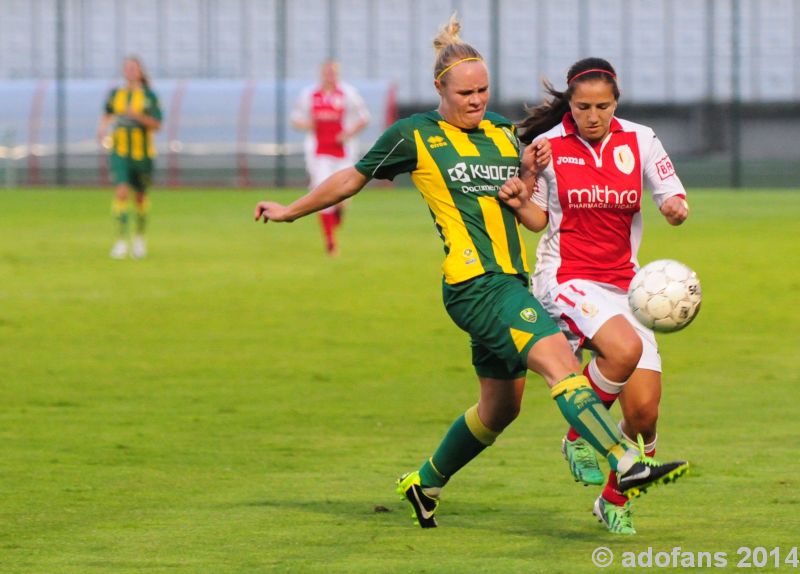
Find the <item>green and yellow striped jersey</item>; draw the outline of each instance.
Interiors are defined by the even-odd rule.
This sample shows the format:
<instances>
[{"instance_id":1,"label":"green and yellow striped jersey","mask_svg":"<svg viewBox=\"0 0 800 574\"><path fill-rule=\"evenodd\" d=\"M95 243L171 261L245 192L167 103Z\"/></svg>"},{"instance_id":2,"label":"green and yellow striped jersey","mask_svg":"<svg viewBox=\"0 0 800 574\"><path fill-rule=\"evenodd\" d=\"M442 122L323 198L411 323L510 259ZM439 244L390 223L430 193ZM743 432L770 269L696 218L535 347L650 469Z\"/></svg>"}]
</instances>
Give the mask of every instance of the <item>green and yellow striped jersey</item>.
<instances>
[{"instance_id":1,"label":"green and yellow striped jersey","mask_svg":"<svg viewBox=\"0 0 800 574\"><path fill-rule=\"evenodd\" d=\"M528 272L525 249L514 212L496 197L500 187L507 179L519 174L519 143L512 122L496 114L488 113L476 129L464 130L447 123L436 110L399 120L387 129L370 150L354 167L369 178L390 179L401 173L410 173L413 181L427 203L444 246L446 257L442 269L446 283L456 284L486 273L522 274Z\"/></svg>"},{"instance_id":2,"label":"green and yellow striped jersey","mask_svg":"<svg viewBox=\"0 0 800 574\"><path fill-rule=\"evenodd\" d=\"M152 132L137 122L126 117L127 110L147 115L161 121L162 116L157 96L149 88L138 88L131 90L123 87L111 90L105 105L105 113L115 115L112 152L121 157L128 158L136 161L155 158L156 152Z\"/></svg>"}]
</instances>

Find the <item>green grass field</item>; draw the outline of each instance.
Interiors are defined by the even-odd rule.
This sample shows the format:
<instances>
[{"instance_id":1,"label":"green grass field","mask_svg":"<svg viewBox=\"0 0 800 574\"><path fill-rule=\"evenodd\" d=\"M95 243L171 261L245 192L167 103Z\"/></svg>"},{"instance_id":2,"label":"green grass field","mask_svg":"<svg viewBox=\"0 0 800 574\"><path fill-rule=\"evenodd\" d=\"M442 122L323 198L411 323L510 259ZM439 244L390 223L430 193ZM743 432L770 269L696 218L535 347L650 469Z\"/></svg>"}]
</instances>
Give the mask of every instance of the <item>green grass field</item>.
<instances>
[{"instance_id":1,"label":"green grass field","mask_svg":"<svg viewBox=\"0 0 800 574\"><path fill-rule=\"evenodd\" d=\"M702 279L704 299L701 315L687 331L660 338L666 370L659 439L659 458L688 457L694 471L676 484L656 489L636 503L637 537L610 536L589 514L597 491L574 484L558 449L564 424L541 379L531 374L522 414L491 449L453 478L445 493L437 531L418 530L393 491L395 476L418 465L431 453L452 420L477 400L477 385L470 364L467 337L448 319L440 300L441 247L424 204L416 192L368 188L353 201L341 234L342 254L336 260L324 256L316 219L265 226L252 222L252 208L264 192L155 190L148 260L111 261L107 255L113 238L109 191L0 191L0 439L0 571L5 573L178 572L404 572L617 572L623 552L722 551L735 572L739 547L781 548L782 557L800 544L799 410L800 193L703 191L691 194L692 217L681 229L667 226L649 203L642 261L669 256L692 265ZM601 570L592 564L591 553L605 545L619 557L614 567ZM783 563L749 571L797 570ZM269 196L287 201L301 192L282 191Z\"/></svg>"}]
</instances>

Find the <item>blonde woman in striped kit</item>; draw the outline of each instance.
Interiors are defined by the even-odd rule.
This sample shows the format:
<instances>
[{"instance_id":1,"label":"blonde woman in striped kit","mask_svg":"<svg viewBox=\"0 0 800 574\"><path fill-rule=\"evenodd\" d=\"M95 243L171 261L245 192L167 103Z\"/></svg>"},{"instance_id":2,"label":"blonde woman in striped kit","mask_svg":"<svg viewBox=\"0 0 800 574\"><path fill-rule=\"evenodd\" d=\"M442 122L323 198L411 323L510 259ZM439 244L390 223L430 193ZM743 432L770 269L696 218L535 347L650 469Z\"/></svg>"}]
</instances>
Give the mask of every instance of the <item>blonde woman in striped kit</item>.
<instances>
[{"instance_id":1,"label":"blonde woman in striped kit","mask_svg":"<svg viewBox=\"0 0 800 574\"><path fill-rule=\"evenodd\" d=\"M112 248L110 255L115 259L125 259L129 254L137 259L145 257L147 252L144 236L150 204L146 189L151 185L156 153L153 134L161 128L162 116L158 98L151 88L148 76L141 61L134 56L124 59L123 72L126 84L111 90L105 102L104 112L99 124L97 134L98 140L109 149L109 165L115 187L115 198L113 204L113 212L118 225L118 237ZM133 189L135 200L136 230L130 245L129 242L130 197Z\"/></svg>"}]
</instances>

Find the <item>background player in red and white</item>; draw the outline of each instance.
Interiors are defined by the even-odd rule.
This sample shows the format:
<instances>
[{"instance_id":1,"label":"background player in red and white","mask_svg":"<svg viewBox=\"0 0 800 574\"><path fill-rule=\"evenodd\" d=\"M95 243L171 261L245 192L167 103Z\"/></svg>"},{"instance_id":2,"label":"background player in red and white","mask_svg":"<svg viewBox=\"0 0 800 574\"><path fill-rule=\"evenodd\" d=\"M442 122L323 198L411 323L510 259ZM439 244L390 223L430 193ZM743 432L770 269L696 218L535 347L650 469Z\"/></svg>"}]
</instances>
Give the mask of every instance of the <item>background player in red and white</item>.
<instances>
[{"instance_id":1,"label":"background player in red and white","mask_svg":"<svg viewBox=\"0 0 800 574\"><path fill-rule=\"evenodd\" d=\"M575 349L590 349L592 358L583 371L608 408L619 395L624 418L620 426L626 439L636 444L638 434L643 438L645 452L652 457L656 447L656 427L661 391L661 361L653 332L639 324L628 307L626 292L638 266L637 255L642 236L641 204L645 182L660 212L671 225L680 225L688 216L686 193L665 150L651 128L614 117L620 93L614 69L605 59L589 58L576 62L567 73L567 89L560 93L547 81L544 88L553 97L531 111L520 127L522 141L529 142L544 133L552 145L552 162L539 176L529 202L522 197L506 197L524 225L535 231L546 229L538 244L536 272L532 279L532 291L558 323ZM610 472L605 489L595 503L594 514L614 533L635 534L630 515L630 502L617 490L616 476ZM605 482L593 450L572 427L561 444L575 479L589 485Z\"/></svg>"},{"instance_id":2,"label":"background player in red and white","mask_svg":"<svg viewBox=\"0 0 800 574\"><path fill-rule=\"evenodd\" d=\"M359 151L355 136L367 126L370 120L370 115L364 100L355 88L339 80L339 63L329 59L321 65L320 84L305 88L294 105L291 117L292 125L297 129L309 132L305 142L305 161L310 180L310 189L313 189L335 172L352 166L358 158ZM341 224L344 208L344 202L322 210L319 215L325 239L328 254L335 255L338 249L335 237L336 228Z\"/></svg>"}]
</instances>

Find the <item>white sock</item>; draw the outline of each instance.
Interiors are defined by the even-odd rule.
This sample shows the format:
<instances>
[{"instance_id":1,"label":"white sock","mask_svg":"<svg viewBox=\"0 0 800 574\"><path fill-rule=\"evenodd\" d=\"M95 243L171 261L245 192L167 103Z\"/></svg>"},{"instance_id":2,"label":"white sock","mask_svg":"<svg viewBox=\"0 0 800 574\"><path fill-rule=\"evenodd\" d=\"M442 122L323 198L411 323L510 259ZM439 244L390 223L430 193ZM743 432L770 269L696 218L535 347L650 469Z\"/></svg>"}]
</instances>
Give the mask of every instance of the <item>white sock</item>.
<instances>
[{"instance_id":1,"label":"white sock","mask_svg":"<svg viewBox=\"0 0 800 574\"><path fill-rule=\"evenodd\" d=\"M618 382L608 379L600 370L597 364L597 358L595 357L588 363L588 374L594 384L603 391L610 394L617 395L621 392L627 381Z\"/></svg>"},{"instance_id":2,"label":"white sock","mask_svg":"<svg viewBox=\"0 0 800 574\"><path fill-rule=\"evenodd\" d=\"M638 441L635 439L628 436L624 431L622 427L622 420L618 424L619 431L626 442L628 443L638 451ZM654 438L650 443L646 443L644 446L645 453L651 452L655 450L658 437L657 433Z\"/></svg>"},{"instance_id":3,"label":"white sock","mask_svg":"<svg viewBox=\"0 0 800 574\"><path fill-rule=\"evenodd\" d=\"M617 472L620 474L624 474L632 467L639 455L638 451L633 449L629 448L622 457L618 460L617 467Z\"/></svg>"}]
</instances>

